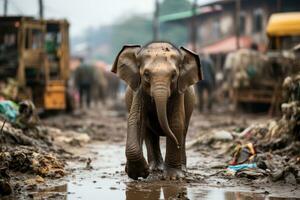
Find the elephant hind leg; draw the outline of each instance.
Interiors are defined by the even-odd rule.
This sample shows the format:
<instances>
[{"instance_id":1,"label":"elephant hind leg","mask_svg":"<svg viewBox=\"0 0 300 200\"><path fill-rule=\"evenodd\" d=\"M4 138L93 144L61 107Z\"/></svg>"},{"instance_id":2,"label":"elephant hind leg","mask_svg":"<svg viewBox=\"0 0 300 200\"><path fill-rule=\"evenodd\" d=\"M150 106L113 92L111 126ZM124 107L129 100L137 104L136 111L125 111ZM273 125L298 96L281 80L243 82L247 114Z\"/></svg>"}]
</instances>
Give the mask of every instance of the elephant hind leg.
<instances>
[{"instance_id":1,"label":"elephant hind leg","mask_svg":"<svg viewBox=\"0 0 300 200\"><path fill-rule=\"evenodd\" d=\"M154 132L149 129L148 127L145 136L145 141L147 149L147 155L149 166L151 171L162 171L163 169L163 160L162 155L160 149L160 143L159 136L154 133Z\"/></svg>"}]
</instances>

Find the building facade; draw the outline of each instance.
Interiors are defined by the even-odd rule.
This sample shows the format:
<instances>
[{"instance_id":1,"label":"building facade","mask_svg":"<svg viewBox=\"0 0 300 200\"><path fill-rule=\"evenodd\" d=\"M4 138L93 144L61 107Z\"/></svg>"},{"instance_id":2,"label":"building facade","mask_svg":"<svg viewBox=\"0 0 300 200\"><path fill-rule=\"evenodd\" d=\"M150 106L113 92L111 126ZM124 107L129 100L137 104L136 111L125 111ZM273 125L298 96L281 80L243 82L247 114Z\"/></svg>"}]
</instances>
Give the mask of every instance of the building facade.
<instances>
[{"instance_id":1,"label":"building facade","mask_svg":"<svg viewBox=\"0 0 300 200\"><path fill-rule=\"evenodd\" d=\"M271 14L278 12L291 12L300 11L300 0L218 0L197 7L195 14L191 11L183 12L161 17L161 22L168 23L179 23L187 26L190 31L191 37L196 37L196 44L195 44L197 51L210 54L227 53L241 47L245 47L249 48L252 44L256 44L261 51L266 50L268 43L268 39L266 33L266 25ZM238 12L239 14L239 18L237 18Z\"/></svg>"}]
</instances>

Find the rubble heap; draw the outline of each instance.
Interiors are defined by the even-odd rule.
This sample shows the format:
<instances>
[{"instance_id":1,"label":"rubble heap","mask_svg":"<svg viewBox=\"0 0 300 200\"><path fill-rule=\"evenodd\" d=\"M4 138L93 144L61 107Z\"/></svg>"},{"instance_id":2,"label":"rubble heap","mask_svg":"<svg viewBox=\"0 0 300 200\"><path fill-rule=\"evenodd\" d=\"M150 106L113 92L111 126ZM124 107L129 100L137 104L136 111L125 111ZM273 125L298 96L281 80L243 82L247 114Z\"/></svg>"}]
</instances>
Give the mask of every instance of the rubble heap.
<instances>
[{"instance_id":1,"label":"rubble heap","mask_svg":"<svg viewBox=\"0 0 300 200\"><path fill-rule=\"evenodd\" d=\"M201 145L214 149L214 151L219 150L219 154L226 158L226 167L220 171L222 176L237 177L241 177L251 179L256 179L276 181L282 181L289 184L300 184L300 72L299 74L287 77L283 83L284 102L281 106L282 110L282 115L279 119L257 124L239 124L234 129L228 130L217 130L210 135L204 134L186 147L194 147L201 149ZM227 156L231 156L230 160L227 160Z\"/></svg>"},{"instance_id":2,"label":"rubble heap","mask_svg":"<svg viewBox=\"0 0 300 200\"><path fill-rule=\"evenodd\" d=\"M234 159L238 159L237 157L245 156L248 157L247 163L253 163L257 164L256 169L244 170L240 170L238 174L242 174L248 177L255 177L259 175L264 176L269 175L273 181L283 180L287 183L295 184L300 182L300 135L300 74L289 76L284 80L283 87L283 95L285 102L281 104L282 114L280 120L274 120L266 124L254 125L251 126L239 134L239 138L242 144L251 143L254 147L256 152L251 154L242 153L245 149L249 152L245 147L239 149L234 155ZM254 159L250 159L254 155L255 155Z\"/></svg>"},{"instance_id":3,"label":"rubble heap","mask_svg":"<svg viewBox=\"0 0 300 200\"><path fill-rule=\"evenodd\" d=\"M64 152L64 150L59 148L53 144L52 139L49 133L49 128L41 126L30 127L16 127L16 124L11 123L4 119L0 119L0 191L0 195L7 195L12 193L14 186L11 181L12 178L20 177L14 174L22 174L30 176L37 176L44 177L59 178L65 175L64 166L65 164L62 158L58 157L58 152Z\"/></svg>"},{"instance_id":4,"label":"rubble heap","mask_svg":"<svg viewBox=\"0 0 300 200\"><path fill-rule=\"evenodd\" d=\"M287 77L284 81L283 86L283 97L285 101L281 106L282 112L282 116L280 120L270 122L268 126L268 131L264 138L263 142L258 144L266 149L272 149L272 150L285 148L285 152L293 155L298 154L300 157L300 150L299 152L300 142L300 74L296 75ZM265 142L265 144L262 143Z\"/></svg>"}]
</instances>

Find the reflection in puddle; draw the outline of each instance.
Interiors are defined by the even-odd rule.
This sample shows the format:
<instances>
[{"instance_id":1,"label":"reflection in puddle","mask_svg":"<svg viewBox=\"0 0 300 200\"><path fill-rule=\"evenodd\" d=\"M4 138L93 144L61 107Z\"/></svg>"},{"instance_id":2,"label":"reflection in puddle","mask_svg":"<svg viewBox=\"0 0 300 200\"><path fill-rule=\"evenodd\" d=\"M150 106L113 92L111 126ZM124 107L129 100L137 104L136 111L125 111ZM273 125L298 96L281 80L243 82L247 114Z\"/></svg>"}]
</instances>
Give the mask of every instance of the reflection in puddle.
<instances>
[{"instance_id":1,"label":"reflection in puddle","mask_svg":"<svg viewBox=\"0 0 300 200\"><path fill-rule=\"evenodd\" d=\"M161 184L156 185L151 183L147 186L141 186L135 182L128 183L128 185L115 183L114 185L109 179L98 184L91 182L87 182L85 181L79 184L75 184L71 183L66 185L59 186L33 193L30 197L33 199L44 199L45 197L53 199L67 199L71 200L76 199L86 199L90 200L97 199L117 199L138 200L147 199L151 200L170 199L186 199L225 200L262 200L266 199L271 200L296 199L298 198L285 198L271 197L266 195L254 193L225 191L217 189L211 190L200 190L196 187L177 186L173 186Z\"/></svg>"},{"instance_id":2,"label":"reflection in puddle","mask_svg":"<svg viewBox=\"0 0 300 200\"><path fill-rule=\"evenodd\" d=\"M119 199L136 200L149 199L153 200L168 199L189 199L222 200L262 200L266 199L273 200L290 199L288 198L283 198L271 197L267 195L254 193L225 191L220 189L208 190L202 190L197 187L192 187L180 186L176 185L172 186L169 184L162 184L148 183L147 186L141 185L135 182L127 183L127 185L120 183L121 184L116 183L114 184L110 181L101 181L100 185L91 183L87 184L85 182L81 185L77 185L71 184L68 185L68 194L67 199L110 199Z\"/></svg>"},{"instance_id":3,"label":"reflection in puddle","mask_svg":"<svg viewBox=\"0 0 300 200\"><path fill-rule=\"evenodd\" d=\"M272 200L289 199L292 198L280 198L272 197L273 195L264 194L263 191L257 191L258 193L254 193L242 191L226 191L226 189L214 188L207 188L200 184L190 184L183 182L172 182L155 180L139 181L131 181L123 174L125 158L124 153L124 147L116 144L100 144L102 145L91 146L87 147L94 152L98 152L92 160L93 170L84 170L84 163L70 163L69 166L77 168L72 177L69 177L67 185L51 188L34 194L35 199L41 199L37 197L54 196L52 199L69 199L67 200L84 199L90 200L97 199L121 199L134 200L149 199L153 200L164 199L183 199L230 200L259 200L268 199ZM56 197L55 193L60 194Z\"/></svg>"},{"instance_id":4,"label":"reflection in puddle","mask_svg":"<svg viewBox=\"0 0 300 200\"><path fill-rule=\"evenodd\" d=\"M29 197L32 199L67 199L67 194L68 188L67 184L62 184L64 185L60 185L52 187L40 189L37 191L29 193Z\"/></svg>"}]
</instances>

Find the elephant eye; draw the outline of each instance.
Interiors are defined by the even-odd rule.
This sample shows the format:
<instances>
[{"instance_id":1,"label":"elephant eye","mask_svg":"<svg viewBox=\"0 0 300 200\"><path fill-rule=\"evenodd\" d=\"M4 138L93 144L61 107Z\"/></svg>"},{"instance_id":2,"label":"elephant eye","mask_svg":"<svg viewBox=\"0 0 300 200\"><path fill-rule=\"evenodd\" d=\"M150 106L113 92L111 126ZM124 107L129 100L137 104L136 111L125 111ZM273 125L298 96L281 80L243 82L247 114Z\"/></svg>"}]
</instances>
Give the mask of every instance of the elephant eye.
<instances>
[{"instance_id":1,"label":"elephant eye","mask_svg":"<svg viewBox=\"0 0 300 200\"><path fill-rule=\"evenodd\" d=\"M149 70L145 70L144 73L144 77L147 82L151 81L150 80L150 74Z\"/></svg>"}]
</instances>

